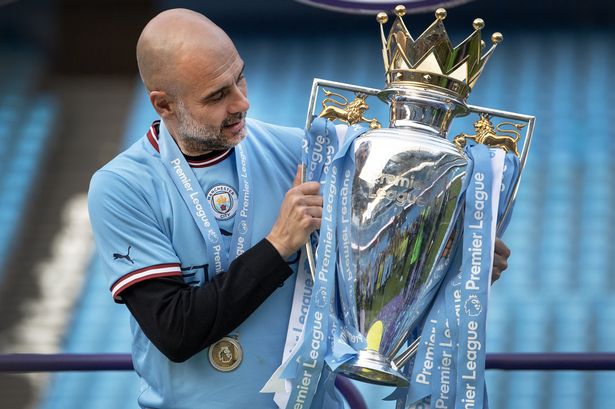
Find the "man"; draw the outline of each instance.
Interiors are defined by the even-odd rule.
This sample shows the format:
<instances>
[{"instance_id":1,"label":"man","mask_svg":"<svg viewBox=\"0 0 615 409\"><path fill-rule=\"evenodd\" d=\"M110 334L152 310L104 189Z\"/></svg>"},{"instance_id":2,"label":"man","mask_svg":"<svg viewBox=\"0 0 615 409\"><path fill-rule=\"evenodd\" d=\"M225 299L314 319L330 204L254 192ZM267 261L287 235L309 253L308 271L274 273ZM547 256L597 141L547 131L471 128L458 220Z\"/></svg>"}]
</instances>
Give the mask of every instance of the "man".
<instances>
[{"instance_id":1,"label":"man","mask_svg":"<svg viewBox=\"0 0 615 409\"><path fill-rule=\"evenodd\" d=\"M272 396L258 392L281 362L292 298L299 249L320 223L323 208L318 183L300 183L296 171L300 158L302 130L281 127L245 119L249 105L243 69L244 64L228 36L204 16L186 9L167 10L149 21L137 43L137 58L141 76L160 121L153 124L145 137L93 175L89 195L90 216L100 254L111 285L111 293L117 302L125 302L132 314L133 362L144 383L138 404L147 408L275 408ZM504 270L507 254L496 257L496 269Z\"/></svg>"}]
</instances>

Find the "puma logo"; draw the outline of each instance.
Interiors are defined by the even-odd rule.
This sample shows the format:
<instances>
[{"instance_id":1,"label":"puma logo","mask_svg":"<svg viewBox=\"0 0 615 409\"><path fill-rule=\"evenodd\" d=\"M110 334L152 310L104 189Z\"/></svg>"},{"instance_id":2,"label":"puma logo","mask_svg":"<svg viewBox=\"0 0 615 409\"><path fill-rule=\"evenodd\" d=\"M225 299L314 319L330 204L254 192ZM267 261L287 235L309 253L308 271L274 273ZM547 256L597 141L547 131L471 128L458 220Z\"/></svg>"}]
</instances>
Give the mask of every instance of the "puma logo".
<instances>
[{"instance_id":1,"label":"puma logo","mask_svg":"<svg viewBox=\"0 0 615 409\"><path fill-rule=\"evenodd\" d=\"M127 254L114 253L113 256L114 260L123 259L125 259L131 263L134 264L134 261L131 259L130 254L131 246L129 245L127 252Z\"/></svg>"}]
</instances>

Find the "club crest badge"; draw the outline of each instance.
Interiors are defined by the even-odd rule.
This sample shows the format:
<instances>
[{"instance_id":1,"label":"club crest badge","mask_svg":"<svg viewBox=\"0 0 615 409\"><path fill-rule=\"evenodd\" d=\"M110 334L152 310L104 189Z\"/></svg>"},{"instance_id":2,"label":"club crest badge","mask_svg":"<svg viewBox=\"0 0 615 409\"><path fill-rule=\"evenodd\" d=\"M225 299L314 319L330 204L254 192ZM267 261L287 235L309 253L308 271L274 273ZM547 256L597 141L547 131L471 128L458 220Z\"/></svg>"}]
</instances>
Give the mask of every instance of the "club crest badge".
<instances>
[{"instance_id":1,"label":"club crest badge","mask_svg":"<svg viewBox=\"0 0 615 409\"><path fill-rule=\"evenodd\" d=\"M238 196L235 190L231 187L227 185L217 185L211 188L207 194L207 199L210 204L215 216L216 220L226 220L234 216L237 210Z\"/></svg>"}]
</instances>

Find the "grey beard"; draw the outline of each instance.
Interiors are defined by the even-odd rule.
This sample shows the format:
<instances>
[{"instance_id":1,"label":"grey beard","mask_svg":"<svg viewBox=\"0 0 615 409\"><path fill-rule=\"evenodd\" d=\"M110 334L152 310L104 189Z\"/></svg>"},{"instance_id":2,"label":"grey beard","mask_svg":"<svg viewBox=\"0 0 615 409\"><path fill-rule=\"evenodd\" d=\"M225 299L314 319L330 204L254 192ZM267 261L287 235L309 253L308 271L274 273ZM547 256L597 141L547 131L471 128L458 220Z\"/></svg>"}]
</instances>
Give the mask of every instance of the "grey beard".
<instances>
[{"instance_id":1,"label":"grey beard","mask_svg":"<svg viewBox=\"0 0 615 409\"><path fill-rule=\"evenodd\" d=\"M213 126L200 124L196 121L187 113L182 105L179 111L179 123L178 138L185 149L191 152L205 152L215 150L226 150L235 146L234 142L225 140L222 134L222 127L238 120L245 119L246 112L234 115L226 119L220 128L213 127Z\"/></svg>"},{"instance_id":2,"label":"grey beard","mask_svg":"<svg viewBox=\"0 0 615 409\"><path fill-rule=\"evenodd\" d=\"M215 150L226 150L232 148L235 144L226 141L220 137L219 132L217 136L210 134L206 136L202 134L198 136L185 133L180 130L179 138L180 138L182 146L187 150L191 152L205 152Z\"/></svg>"}]
</instances>

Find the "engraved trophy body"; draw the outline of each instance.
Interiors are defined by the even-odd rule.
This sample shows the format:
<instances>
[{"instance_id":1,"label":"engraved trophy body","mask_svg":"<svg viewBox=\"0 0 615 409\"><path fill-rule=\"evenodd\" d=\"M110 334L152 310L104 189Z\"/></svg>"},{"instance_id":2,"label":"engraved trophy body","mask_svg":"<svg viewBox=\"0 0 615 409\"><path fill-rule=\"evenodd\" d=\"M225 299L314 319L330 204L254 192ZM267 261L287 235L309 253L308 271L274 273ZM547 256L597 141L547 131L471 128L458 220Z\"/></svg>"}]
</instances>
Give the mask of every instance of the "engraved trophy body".
<instances>
[{"instance_id":1,"label":"engraved trophy body","mask_svg":"<svg viewBox=\"0 0 615 409\"><path fill-rule=\"evenodd\" d=\"M451 110L458 111L462 106L448 102L446 95L411 93L405 90L392 92L391 128L371 129L356 140L354 146L355 169L351 197L352 202L351 223L351 263L356 274L354 297L356 305L342 307L348 311L357 311L346 316L346 325L353 325L368 341L368 348L360 352L356 361L342 366L341 372L353 378L367 378L370 382L403 385L408 382L397 371L396 365L390 361L410 329L416 326L434 289L443 277L435 271L439 253L451 235L467 162L466 158L446 137ZM446 268L439 268L439 272L444 273Z\"/></svg>"},{"instance_id":2,"label":"engraved trophy body","mask_svg":"<svg viewBox=\"0 0 615 409\"><path fill-rule=\"evenodd\" d=\"M468 161L462 149L467 138L515 152L521 136L517 131L526 126L520 169L524 166L533 128L534 117L467 105L465 101L491 54L502 38L498 32L492 36L493 46L481 55L484 44L481 39L482 19L474 20L474 32L457 47L453 48L443 25L447 11L438 8L435 21L416 41L411 37L402 19L405 14L404 6L398 6L390 34L385 38L383 26L389 19L385 13L379 13L387 87L381 90L322 80L314 80L307 123L309 127L320 88L327 87L354 93L361 109L353 115L349 113L353 102L347 103L348 110L330 109L324 103L320 116L332 120L338 119L351 125L363 121L372 128L354 140L351 150L354 166L351 190L349 270L341 302L343 326L353 329L347 333L359 333L366 339L366 347L358 351L356 356L340 366L336 371L355 379L383 385L408 386L408 379L399 370L418 348L416 342L404 352L399 354L410 334L421 322L432 303L452 260L451 255L462 235L463 203L461 199ZM448 134L453 119L471 113L480 114L482 122L475 135L462 134L449 141ZM389 128L381 128L375 119L366 119L362 114L368 107L364 103L367 96L375 96L389 105ZM495 129L489 121L495 116L515 121L506 123L516 130ZM501 205L509 211L519 183L517 176L509 202Z\"/></svg>"}]
</instances>

